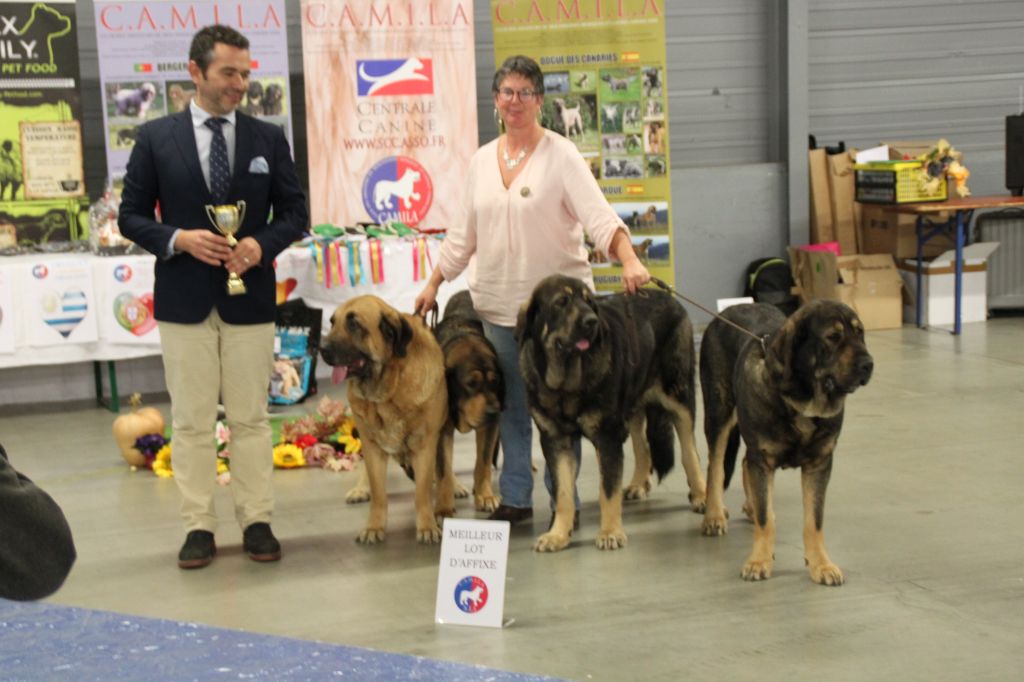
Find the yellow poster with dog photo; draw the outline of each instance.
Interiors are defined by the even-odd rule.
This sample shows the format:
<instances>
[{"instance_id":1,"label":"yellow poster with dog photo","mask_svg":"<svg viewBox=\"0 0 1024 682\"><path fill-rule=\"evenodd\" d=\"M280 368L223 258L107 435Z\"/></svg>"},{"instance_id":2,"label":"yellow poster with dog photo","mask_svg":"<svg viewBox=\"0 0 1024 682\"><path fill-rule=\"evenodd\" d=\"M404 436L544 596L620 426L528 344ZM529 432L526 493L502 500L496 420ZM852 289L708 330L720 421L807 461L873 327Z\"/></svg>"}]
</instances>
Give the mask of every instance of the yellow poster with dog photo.
<instances>
[{"instance_id":1,"label":"yellow poster with dog photo","mask_svg":"<svg viewBox=\"0 0 1024 682\"><path fill-rule=\"evenodd\" d=\"M517 53L534 57L544 70L545 95L542 111L542 125L571 139L588 162L604 193L631 232L634 248L653 276L673 285L674 276L671 225L670 163L665 69L665 22L666 0L578 0L491 0L496 64ZM615 291L621 288L619 266L606 262L602 254L590 249L594 278L598 290Z\"/></svg>"}]
</instances>

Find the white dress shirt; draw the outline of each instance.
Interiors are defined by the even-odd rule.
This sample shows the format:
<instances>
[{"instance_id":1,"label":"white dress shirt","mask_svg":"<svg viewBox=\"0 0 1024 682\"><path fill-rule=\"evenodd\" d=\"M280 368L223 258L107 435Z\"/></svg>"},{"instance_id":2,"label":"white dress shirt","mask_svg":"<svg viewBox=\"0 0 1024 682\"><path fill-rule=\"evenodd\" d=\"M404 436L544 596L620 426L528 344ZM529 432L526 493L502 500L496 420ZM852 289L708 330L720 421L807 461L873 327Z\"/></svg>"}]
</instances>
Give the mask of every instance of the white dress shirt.
<instances>
[{"instance_id":1,"label":"white dress shirt","mask_svg":"<svg viewBox=\"0 0 1024 682\"><path fill-rule=\"evenodd\" d=\"M202 172L209 189L210 186L209 159L214 132L204 124L212 115L199 107L193 98L189 108L192 119L198 154ZM227 121L222 127L222 131L225 136L229 165L233 175L234 169L234 157L236 138L236 118L235 111L220 117ZM168 244L165 258L171 258L176 253L175 244L180 228L175 230Z\"/></svg>"},{"instance_id":2,"label":"white dress shirt","mask_svg":"<svg viewBox=\"0 0 1024 682\"><path fill-rule=\"evenodd\" d=\"M213 116L198 106L193 98L190 108L199 158L204 177L209 188L209 157L214 132L205 125L205 121ZM234 157L236 137L236 113L234 111L220 117L226 120L227 124L221 126L224 134L227 148L229 165L232 173L234 172Z\"/></svg>"}]
</instances>

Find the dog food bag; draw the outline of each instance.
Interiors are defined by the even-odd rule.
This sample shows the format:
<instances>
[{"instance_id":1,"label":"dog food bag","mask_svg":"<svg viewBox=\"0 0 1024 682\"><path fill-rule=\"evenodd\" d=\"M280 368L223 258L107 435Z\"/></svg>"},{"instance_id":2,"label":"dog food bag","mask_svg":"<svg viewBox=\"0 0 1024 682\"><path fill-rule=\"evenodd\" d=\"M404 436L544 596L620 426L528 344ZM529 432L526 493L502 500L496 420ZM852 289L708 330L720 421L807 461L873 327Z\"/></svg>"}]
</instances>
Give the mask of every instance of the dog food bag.
<instances>
[{"instance_id":1,"label":"dog food bag","mask_svg":"<svg viewBox=\"0 0 1024 682\"><path fill-rule=\"evenodd\" d=\"M269 403L279 405L289 405L298 403L317 392L315 372L318 354L322 320L321 312L299 300L287 302L278 306L276 318L274 365L269 388Z\"/></svg>"}]
</instances>

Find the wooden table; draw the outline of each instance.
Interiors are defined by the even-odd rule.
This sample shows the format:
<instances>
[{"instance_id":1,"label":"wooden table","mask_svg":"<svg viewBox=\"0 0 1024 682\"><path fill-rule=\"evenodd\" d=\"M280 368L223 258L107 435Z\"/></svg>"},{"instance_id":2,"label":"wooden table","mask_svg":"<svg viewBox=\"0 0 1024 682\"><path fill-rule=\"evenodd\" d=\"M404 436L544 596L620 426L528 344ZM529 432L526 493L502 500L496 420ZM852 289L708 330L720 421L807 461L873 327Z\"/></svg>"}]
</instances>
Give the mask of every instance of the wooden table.
<instances>
[{"instance_id":1,"label":"wooden table","mask_svg":"<svg viewBox=\"0 0 1024 682\"><path fill-rule=\"evenodd\" d=\"M886 206L885 211L916 216L917 255L916 278L917 287L915 321L918 327L922 327L922 297L923 245L934 236L946 230L955 230L956 255L955 260L955 306L953 335L961 334L962 279L963 275L963 249L967 240L966 230L976 209L993 209L1009 207L1024 207L1024 197L1014 196L992 195L950 199L945 201L899 204ZM935 214L950 212L951 216L944 222L935 222Z\"/></svg>"}]
</instances>

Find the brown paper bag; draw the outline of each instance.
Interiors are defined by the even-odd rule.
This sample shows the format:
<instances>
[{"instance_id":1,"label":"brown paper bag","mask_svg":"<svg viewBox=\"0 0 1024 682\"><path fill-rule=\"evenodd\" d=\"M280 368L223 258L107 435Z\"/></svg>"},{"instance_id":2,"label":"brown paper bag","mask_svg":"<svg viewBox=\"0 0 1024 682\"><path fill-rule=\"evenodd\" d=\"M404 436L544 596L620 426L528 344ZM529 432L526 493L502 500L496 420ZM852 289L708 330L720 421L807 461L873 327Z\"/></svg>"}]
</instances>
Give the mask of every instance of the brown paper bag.
<instances>
[{"instance_id":1,"label":"brown paper bag","mask_svg":"<svg viewBox=\"0 0 1024 682\"><path fill-rule=\"evenodd\" d=\"M814 149L809 151L810 220L810 243L817 243L829 242L835 240L831 207L828 177L829 173L824 149Z\"/></svg>"},{"instance_id":2,"label":"brown paper bag","mask_svg":"<svg viewBox=\"0 0 1024 682\"><path fill-rule=\"evenodd\" d=\"M855 180L853 168L856 150L849 150L841 153L827 156L828 177L830 205L835 239L839 242L841 253L845 255L858 253L857 232L858 221L855 212Z\"/></svg>"}]
</instances>

